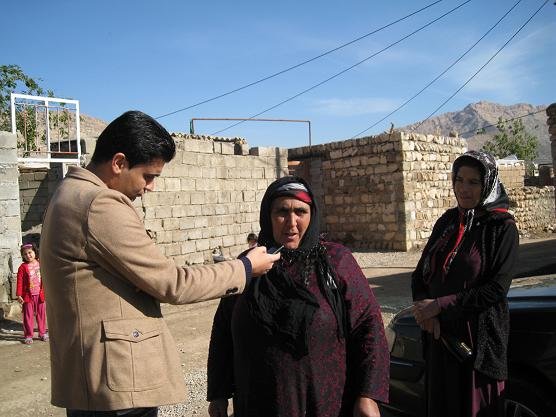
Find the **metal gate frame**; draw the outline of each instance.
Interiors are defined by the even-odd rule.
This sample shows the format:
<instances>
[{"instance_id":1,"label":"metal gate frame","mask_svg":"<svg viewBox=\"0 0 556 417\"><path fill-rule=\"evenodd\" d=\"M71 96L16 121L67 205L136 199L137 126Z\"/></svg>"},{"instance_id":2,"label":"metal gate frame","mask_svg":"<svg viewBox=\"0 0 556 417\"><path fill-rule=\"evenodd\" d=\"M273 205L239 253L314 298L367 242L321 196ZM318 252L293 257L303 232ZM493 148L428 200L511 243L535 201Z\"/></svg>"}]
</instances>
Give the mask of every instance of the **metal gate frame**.
<instances>
[{"instance_id":1,"label":"metal gate frame","mask_svg":"<svg viewBox=\"0 0 556 417\"><path fill-rule=\"evenodd\" d=\"M46 142L46 150L36 152L46 154L46 157L22 157L18 156L18 162L29 163L48 163L81 164L80 122L79 101L52 97L46 97L12 93L11 96L11 111L12 133L17 135L16 116L16 99L31 100L45 103L43 104L32 104L36 107L41 106L45 108ZM58 103L71 104L75 106L76 138L67 138L68 147L69 151L51 151L51 144L50 119L50 108L54 107L50 103ZM76 141L77 152L71 152L71 143L72 139ZM69 156L61 158L52 157L52 154L63 155ZM76 156L73 158L70 156Z\"/></svg>"}]
</instances>

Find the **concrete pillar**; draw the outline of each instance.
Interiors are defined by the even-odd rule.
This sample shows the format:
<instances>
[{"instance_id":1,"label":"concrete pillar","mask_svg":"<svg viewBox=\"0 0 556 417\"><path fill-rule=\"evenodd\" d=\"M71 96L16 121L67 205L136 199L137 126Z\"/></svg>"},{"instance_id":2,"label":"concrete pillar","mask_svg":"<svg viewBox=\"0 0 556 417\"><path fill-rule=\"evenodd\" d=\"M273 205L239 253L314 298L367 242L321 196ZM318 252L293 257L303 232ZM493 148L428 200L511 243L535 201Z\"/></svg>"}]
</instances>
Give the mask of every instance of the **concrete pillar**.
<instances>
[{"instance_id":1,"label":"concrete pillar","mask_svg":"<svg viewBox=\"0 0 556 417\"><path fill-rule=\"evenodd\" d=\"M0 307L4 307L12 298L15 294L15 279L18 267L21 261L19 250L19 246L21 242L21 226L20 205L19 186L18 182L17 141L16 135L6 132L0 132Z\"/></svg>"}]
</instances>

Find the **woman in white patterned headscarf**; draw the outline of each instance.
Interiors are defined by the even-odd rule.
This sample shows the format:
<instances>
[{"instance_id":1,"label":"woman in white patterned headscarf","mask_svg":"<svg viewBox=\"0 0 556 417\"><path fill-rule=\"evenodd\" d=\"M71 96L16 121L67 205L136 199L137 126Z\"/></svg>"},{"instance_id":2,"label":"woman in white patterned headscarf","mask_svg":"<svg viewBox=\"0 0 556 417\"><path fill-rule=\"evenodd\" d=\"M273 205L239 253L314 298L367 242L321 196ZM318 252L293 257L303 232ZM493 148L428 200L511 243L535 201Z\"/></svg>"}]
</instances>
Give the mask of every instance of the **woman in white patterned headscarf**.
<instances>
[{"instance_id":1,"label":"woman in white patterned headscarf","mask_svg":"<svg viewBox=\"0 0 556 417\"><path fill-rule=\"evenodd\" d=\"M511 282L518 249L518 233L513 216L508 212L509 200L504 188L499 180L496 162L492 156L484 152L470 151L454 160L452 172L453 188L458 205L444 213L436 223L412 278L413 312L423 331L424 351L426 363L426 390L427 416L473 417L478 416L498 416L507 375L507 345L509 330L509 317L507 294Z\"/></svg>"}]
</instances>

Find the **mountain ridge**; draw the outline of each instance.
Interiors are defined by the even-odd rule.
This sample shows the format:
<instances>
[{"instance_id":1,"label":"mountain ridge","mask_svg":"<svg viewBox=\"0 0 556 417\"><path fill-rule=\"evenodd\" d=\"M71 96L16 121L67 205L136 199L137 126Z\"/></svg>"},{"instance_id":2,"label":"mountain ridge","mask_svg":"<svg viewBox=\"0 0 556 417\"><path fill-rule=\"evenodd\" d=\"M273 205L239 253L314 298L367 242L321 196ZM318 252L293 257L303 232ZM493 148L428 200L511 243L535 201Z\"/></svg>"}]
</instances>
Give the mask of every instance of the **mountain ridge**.
<instances>
[{"instance_id":1,"label":"mountain ridge","mask_svg":"<svg viewBox=\"0 0 556 417\"><path fill-rule=\"evenodd\" d=\"M539 142L538 155L534 162L543 163L552 162L550 141L545 110L548 105L534 105L526 103L507 105L485 101L478 102L469 104L459 111L444 113L424 121L402 127L398 130L412 131L429 134L437 134L447 136L454 132L466 139L470 150L478 150L499 131L496 126L499 116L506 120L520 118L528 132L537 137Z\"/></svg>"}]
</instances>

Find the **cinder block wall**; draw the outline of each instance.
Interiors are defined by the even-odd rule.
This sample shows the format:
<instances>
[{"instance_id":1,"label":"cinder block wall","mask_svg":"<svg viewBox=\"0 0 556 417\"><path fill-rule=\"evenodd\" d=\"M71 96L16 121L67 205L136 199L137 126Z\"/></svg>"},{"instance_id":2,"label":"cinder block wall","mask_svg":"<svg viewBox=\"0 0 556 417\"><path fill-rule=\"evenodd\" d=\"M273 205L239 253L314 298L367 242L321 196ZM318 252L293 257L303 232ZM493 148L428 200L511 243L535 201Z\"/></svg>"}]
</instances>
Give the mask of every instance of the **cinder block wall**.
<instances>
[{"instance_id":1,"label":"cinder block wall","mask_svg":"<svg viewBox=\"0 0 556 417\"><path fill-rule=\"evenodd\" d=\"M19 246L21 242L21 226L20 207L18 187L18 172L16 146L17 146L16 136L7 132L0 132L0 304L8 302L14 296L15 282L15 277L21 260L19 250Z\"/></svg>"},{"instance_id":2,"label":"cinder block wall","mask_svg":"<svg viewBox=\"0 0 556 417\"><path fill-rule=\"evenodd\" d=\"M142 213L146 228L151 231L155 239L166 255L174 258L177 264L193 264L212 261L213 249L222 248L223 255L234 257L247 248L246 239L248 232L259 232L259 219L260 203L268 185L277 178L287 175L287 150L283 148L248 148L247 144L240 142L213 140L191 135L174 135L178 148L176 156L165 168L161 177L156 180L156 191L145 194L136 208Z\"/></svg>"},{"instance_id":3,"label":"cinder block wall","mask_svg":"<svg viewBox=\"0 0 556 417\"><path fill-rule=\"evenodd\" d=\"M20 208L21 216L21 229L24 232L42 223L42 219L48 203L49 197L49 188L48 184L49 178L49 168L20 168L19 185Z\"/></svg>"}]
</instances>

